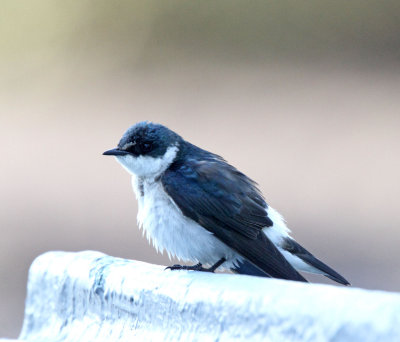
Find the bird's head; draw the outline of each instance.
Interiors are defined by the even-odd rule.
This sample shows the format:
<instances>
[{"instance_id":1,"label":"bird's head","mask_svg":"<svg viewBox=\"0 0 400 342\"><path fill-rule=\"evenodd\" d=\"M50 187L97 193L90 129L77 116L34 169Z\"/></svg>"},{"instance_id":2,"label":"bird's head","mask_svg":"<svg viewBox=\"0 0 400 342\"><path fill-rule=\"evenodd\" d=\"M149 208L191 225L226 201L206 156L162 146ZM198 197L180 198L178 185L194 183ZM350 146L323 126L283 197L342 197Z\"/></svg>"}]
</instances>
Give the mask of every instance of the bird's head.
<instances>
[{"instance_id":1,"label":"bird's head","mask_svg":"<svg viewBox=\"0 0 400 342\"><path fill-rule=\"evenodd\" d=\"M176 157L179 150L179 146L183 140L181 137L163 125L153 123L147 122L140 122L132 126L125 132L116 148L104 152L103 155L113 155L119 163L131 174L141 177L157 177L166 170Z\"/></svg>"}]
</instances>

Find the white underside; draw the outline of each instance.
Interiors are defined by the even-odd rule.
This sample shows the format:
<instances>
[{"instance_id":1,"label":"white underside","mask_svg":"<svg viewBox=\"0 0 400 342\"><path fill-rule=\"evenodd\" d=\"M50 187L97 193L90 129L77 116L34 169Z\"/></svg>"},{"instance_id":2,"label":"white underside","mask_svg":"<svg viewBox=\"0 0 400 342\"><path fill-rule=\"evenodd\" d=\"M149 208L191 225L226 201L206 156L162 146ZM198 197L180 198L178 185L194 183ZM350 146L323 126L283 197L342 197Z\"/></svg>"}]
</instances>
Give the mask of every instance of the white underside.
<instances>
[{"instance_id":1,"label":"white underside","mask_svg":"<svg viewBox=\"0 0 400 342\"><path fill-rule=\"evenodd\" d=\"M219 240L210 232L189 218L183 215L181 211L166 193L163 188L162 184L153 180L132 177L132 183L138 202L138 224L142 229L148 240L152 242L157 251L162 252L166 251L169 257L176 257L183 261L212 265L224 257L228 261L223 264L222 268L229 268L233 266L235 262L241 258L239 254Z\"/></svg>"},{"instance_id":2,"label":"white underside","mask_svg":"<svg viewBox=\"0 0 400 342\"><path fill-rule=\"evenodd\" d=\"M132 185L138 201L138 224L147 238L154 246L158 252L166 252L170 258L175 257L183 261L196 263L200 262L205 265L213 265L223 257L227 260L220 268L228 269L235 265L237 261L242 259L242 256L222 242L210 232L189 218L183 215L181 211L164 190L161 182L156 180L158 176L162 174L176 156L177 147L173 146L169 148L163 158L121 156L115 157L132 176ZM290 238L290 231L281 215L272 208L267 208L268 215L273 222L273 226L264 228L263 231L266 235L275 245L292 266L297 270L314 273L321 273L320 271L302 261L301 259L282 249L281 245L284 238Z\"/></svg>"}]
</instances>

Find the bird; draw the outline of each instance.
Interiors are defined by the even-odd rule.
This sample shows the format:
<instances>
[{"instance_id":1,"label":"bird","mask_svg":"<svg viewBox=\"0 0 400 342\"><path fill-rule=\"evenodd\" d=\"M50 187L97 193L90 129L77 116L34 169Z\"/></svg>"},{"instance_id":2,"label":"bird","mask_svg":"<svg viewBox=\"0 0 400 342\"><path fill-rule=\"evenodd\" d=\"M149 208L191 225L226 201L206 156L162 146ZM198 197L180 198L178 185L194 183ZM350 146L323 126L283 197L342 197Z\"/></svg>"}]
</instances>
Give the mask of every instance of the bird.
<instances>
[{"instance_id":1,"label":"bird","mask_svg":"<svg viewBox=\"0 0 400 342\"><path fill-rule=\"evenodd\" d=\"M345 278L314 256L292 238L291 233L282 216L274 209L268 205L256 182L251 179L218 155L203 149L187 141L164 125L143 120L131 126L123 135L116 148L105 151L103 155L113 156L132 177L132 186L138 202L137 223L158 252L166 252L170 258L175 257L179 260L193 265L173 265L166 268L172 270L188 270L209 272L229 270L240 274L305 282L309 282L299 272L320 274L344 285L351 285Z\"/></svg>"}]
</instances>

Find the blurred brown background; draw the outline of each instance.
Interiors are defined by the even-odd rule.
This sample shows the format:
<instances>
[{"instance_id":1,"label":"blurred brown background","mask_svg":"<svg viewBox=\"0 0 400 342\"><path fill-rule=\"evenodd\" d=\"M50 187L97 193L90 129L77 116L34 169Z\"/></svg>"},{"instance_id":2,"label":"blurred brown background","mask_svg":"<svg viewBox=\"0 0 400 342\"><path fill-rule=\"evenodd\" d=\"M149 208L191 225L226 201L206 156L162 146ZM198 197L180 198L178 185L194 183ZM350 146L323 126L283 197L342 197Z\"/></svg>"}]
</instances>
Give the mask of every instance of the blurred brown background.
<instances>
[{"instance_id":1,"label":"blurred brown background","mask_svg":"<svg viewBox=\"0 0 400 342\"><path fill-rule=\"evenodd\" d=\"M170 263L165 256L158 255L142 237L136 226L136 205L128 174L111 158L102 157L101 152L115 146L125 129L139 120L151 120L165 124L192 142L221 155L258 182L269 203L283 214L300 242L359 287L399 291L400 287L399 259L400 135L400 1L249 1L76 1L25 1L3 0L0 18L0 149L1 153L0 190L0 336L17 337L22 322L28 267L36 256L48 250L98 250L115 256L165 264ZM325 282L322 278L311 277L312 281Z\"/></svg>"}]
</instances>

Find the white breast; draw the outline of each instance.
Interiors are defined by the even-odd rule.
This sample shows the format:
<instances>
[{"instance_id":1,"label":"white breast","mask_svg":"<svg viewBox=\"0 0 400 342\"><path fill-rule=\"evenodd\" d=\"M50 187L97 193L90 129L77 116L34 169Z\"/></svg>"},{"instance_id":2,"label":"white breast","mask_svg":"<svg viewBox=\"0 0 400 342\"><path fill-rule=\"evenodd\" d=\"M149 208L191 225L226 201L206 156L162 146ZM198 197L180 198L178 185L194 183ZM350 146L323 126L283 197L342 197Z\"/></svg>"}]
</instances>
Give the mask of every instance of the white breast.
<instances>
[{"instance_id":1,"label":"white breast","mask_svg":"<svg viewBox=\"0 0 400 342\"><path fill-rule=\"evenodd\" d=\"M161 252L166 251L170 257L174 256L183 261L198 262L207 265L212 265L218 261L224 256L227 260L221 268L228 268L232 266L235 261L241 258L236 252L216 238L213 234L202 227L194 221L184 216L180 210L164 190L161 182L153 179L143 178L132 176L132 183L134 191L138 200L138 223L145 233L148 240L152 242L157 251Z\"/></svg>"}]
</instances>

